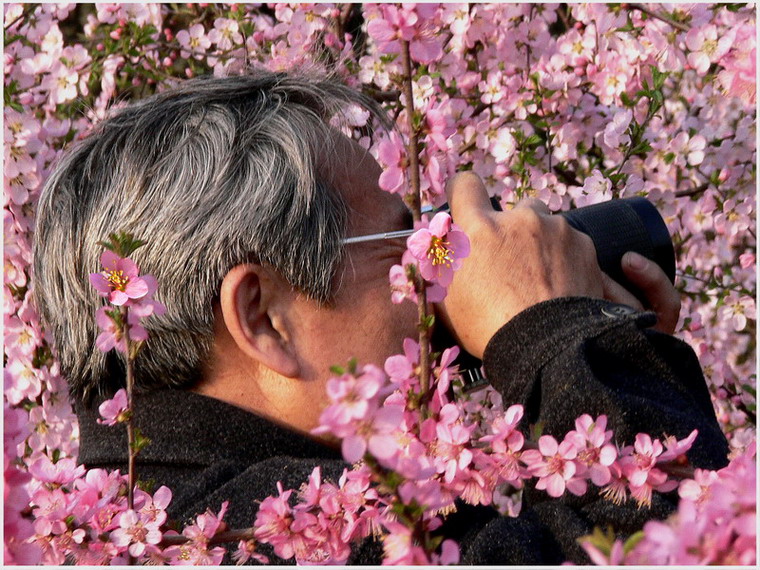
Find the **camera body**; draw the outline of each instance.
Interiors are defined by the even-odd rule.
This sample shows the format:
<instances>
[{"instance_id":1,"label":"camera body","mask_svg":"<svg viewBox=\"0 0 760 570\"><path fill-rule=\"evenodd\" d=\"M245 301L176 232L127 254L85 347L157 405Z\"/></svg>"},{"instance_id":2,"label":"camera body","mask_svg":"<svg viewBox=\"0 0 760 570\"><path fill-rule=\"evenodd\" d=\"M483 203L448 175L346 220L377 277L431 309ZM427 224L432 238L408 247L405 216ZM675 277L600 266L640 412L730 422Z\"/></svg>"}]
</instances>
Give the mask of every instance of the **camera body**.
<instances>
[{"instance_id":1,"label":"camera body","mask_svg":"<svg viewBox=\"0 0 760 570\"><path fill-rule=\"evenodd\" d=\"M671 281L675 282L675 254L672 241L664 221L655 206L645 198L635 197L604 202L568 211L561 214L573 228L590 236L595 246L599 265L604 272L639 298L642 302L646 301L642 292L629 282L622 270L621 263L622 256L629 251L634 251L658 264ZM462 350L457 360L466 388L477 389L485 382L480 368L483 362ZM495 208L500 209L498 202L492 199Z\"/></svg>"},{"instance_id":2,"label":"camera body","mask_svg":"<svg viewBox=\"0 0 760 570\"><path fill-rule=\"evenodd\" d=\"M675 254L672 241L664 221L655 206L645 198L634 197L604 202L564 212L563 216L573 228L590 236L596 249L599 266L609 276L644 301L642 294L626 278L621 266L621 258L627 251L634 251L657 263L673 283L675 279Z\"/></svg>"}]
</instances>

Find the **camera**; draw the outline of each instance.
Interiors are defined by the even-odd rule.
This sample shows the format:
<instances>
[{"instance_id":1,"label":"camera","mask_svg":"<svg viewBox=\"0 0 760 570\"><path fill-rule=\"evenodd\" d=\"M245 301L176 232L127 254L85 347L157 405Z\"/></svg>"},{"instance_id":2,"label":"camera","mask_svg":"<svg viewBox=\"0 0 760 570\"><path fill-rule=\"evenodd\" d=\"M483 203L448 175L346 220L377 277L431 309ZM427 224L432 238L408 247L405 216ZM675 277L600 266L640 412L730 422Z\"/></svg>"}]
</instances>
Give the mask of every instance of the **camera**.
<instances>
[{"instance_id":1,"label":"camera","mask_svg":"<svg viewBox=\"0 0 760 570\"><path fill-rule=\"evenodd\" d=\"M675 255L672 241L664 221L655 206L645 198L634 197L604 202L565 212L561 214L573 228L590 236L596 249L599 266L609 276L644 301L643 295L626 278L621 267L621 258L628 251L634 251L657 263L671 281L675 282Z\"/></svg>"},{"instance_id":2,"label":"camera","mask_svg":"<svg viewBox=\"0 0 760 570\"><path fill-rule=\"evenodd\" d=\"M644 198L634 197L608 201L568 211L561 214L573 228L590 236L595 246L599 265L604 272L646 304L643 293L627 280L621 266L622 256L629 251L634 251L658 264L671 281L675 282L675 254L672 240L662 217L654 205ZM466 386L475 388L484 382L480 369L481 361L463 351L457 360ZM496 209L501 209L497 200L492 199L492 203Z\"/></svg>"}]
</instances>

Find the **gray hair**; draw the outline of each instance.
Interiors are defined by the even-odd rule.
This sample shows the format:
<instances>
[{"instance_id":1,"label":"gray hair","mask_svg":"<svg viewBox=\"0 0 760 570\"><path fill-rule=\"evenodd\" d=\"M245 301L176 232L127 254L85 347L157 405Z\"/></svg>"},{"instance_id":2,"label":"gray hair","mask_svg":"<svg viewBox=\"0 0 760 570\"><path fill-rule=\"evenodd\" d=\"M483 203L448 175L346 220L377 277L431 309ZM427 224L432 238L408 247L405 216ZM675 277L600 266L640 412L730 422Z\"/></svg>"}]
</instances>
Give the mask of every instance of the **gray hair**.
<instances>
[{"instance_id":1,"label":"gray hair","mask_svg":"<svg viewBox=\"0 0 760 570\"><path fill-rule=\"evenodd\" d=\"M213 342L214 306L225 273L240 263L258 262L274 267L295 289L324 304L330 301L335 277L343 257L341 242L347 227L347 207L334 185L333 154L329 147L337 132L329 120L354 103L381 119L381 111L371 100L331 79L310 75L257 71L245 76L195 79L131 105L99 124L95 131L65 154L48 180L39 201L34 251L35 300L45 327L52 336L62 370L74 397L85 399L117 389L124 384L124 357L101 353L94 344L98 333L93 315L104 301L88 283L88 273L100 271L98 242L114 231L125 231L149 242L132 255L143 273L155 275L160 285L156 299L167 305L167 315L148 319L150 338L135 364L139 387L189 386L199 381Z\"/></svg>"}]
</instances>

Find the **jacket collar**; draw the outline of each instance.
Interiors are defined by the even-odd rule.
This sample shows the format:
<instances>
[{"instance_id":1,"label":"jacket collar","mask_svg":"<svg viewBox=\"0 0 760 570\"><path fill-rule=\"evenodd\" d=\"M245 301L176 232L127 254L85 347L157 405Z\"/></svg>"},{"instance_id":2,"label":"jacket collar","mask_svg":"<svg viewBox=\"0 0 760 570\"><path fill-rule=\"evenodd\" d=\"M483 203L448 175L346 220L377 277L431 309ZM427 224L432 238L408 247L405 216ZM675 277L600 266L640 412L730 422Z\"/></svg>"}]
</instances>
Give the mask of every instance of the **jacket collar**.
<instances>
[{"instance_id":1,"label":"jacket collar","mask_svg":"<svg viewBox=\"0 0 760 570\"><path fill-rule=\"evenodd\" d=\"M340 459L340 453L307 437L233 405L189 391L168 389L135 394L135 426L152 442L139 454L139 462L145 464L152 463L187 466L207 466L221 460L233 460L245 463L252 463L281 455L302 458ZM90 407L75 402L75 409L79 419L80 439L79 462L91 467L127 463L127 441L125 425L108 426L97 424L99 400Z\"/></svg>"}]
</instances>

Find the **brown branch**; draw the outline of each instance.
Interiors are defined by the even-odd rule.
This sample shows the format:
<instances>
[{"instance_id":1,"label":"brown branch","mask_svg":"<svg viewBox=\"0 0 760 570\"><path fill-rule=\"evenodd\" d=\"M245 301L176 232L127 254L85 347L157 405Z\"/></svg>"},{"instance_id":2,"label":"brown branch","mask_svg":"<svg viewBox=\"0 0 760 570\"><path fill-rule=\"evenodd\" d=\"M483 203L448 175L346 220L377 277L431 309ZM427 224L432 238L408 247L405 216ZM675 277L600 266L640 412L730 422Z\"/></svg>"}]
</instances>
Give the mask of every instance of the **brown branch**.
<instances>
[{"instance_id":1,"label":"brown branch","mask_svg":"<svg viewBox=\"0 0 760 570\"><path fill-rule=\"evenodd\" d=\"M704 183L696 187L686 190L679 191L675 193L675 198L687 197L697 195L702 193L706 191L710 187L710 183Z\"/></svg>"},{"instance_id":2,"label":"brown branch","mask_svg":"<svg viewBox=\"0 0 760 570\"><path fill-rule=\"evenodd\" d=\"M401 50L403 74L403 90L406 101L407 122L409 131L409 141L408 148L411 191L409 200L415 222L421 220L421 192L418 139L414 121L414 111L413 88L412 84L413 76L409 41L401 40ZM426 401L428 397L430 370L429 346L430 338L430 328L427 323L428 313L426 294L426 287L421 275L416 275L415 286L418 302L419 334L420 355L419 368L421 393L423 397L422 410L424 418L426 414Z\"/></svg>"},{"instance_id":3,"label":"brown branch","mask_svg":"<svg viewBox=\"0 0 760 570\"><path fill-rule=\"evenodd\" d=\"M575 186L582 186L583 184L576 178L574 173L558 165L554 165L552 170L567 184Z\"/></svg>"},{"instance_id":4,"label":"brown branch","mask_svg":"<svg viewBox=\"0 0 760 570\"><path fill-rule=\"evenodd\" d=\"M400 96L400 91L381 91L377 89L367 87L363 89L363 92L378 102L383 103L381 102L397 101Z\"/></svg>"},{"instance_id":5,"label":"brown branch","mask_svg":"<svg viewBox=\"0 0 760 570\"><path fill-rule=\"evenodd\" d=\"M36 9L37 5L32 5L26 7L18 17L4 27L4 31L8 32L7 31L21 20L30 15L33 14Z\"/></svg>"},{"instance_id":6,"label":"brown branch","mask_svg":"<svg viewBox=\"0 0 760 570\"><path fill-rule=\"evenodd\" d=\"M251 540L255 538L253 528L247 528L245 529L236 529L220 532L216 534L208 540L208 545L213 545L230 542L237 542L243 540ZM184 544L192 540L183 535L177 535L175 536L163 536L160 546L163 548L170 546Z\"/></svg>"},{"instance_id":7,"label":"brown branch","mask_svg":"<svg viewBox=\"0 0 760 570\"><path fill-rule=\"evenodd\" d=\"M351 3L348 3L343 5L338 16L334 22L335 23L334 30L338 39L338 40L342 42L345 34L345 25L350 18L355 4Z\"/></svg>"},{"instance_id":8,"label":"brown branch","mask_svg":"<svg viewBox=\"0 0 760 570\"><path fill-rule=\"evenodd\" d=\"M650 17L661 21L683 32L689 32L690 28L684 24L676 21L668 17L652 11L640 4L633 3L629 4L623 4L628 10L637 10Z\"/></svg>"},{"instance_id":9,"label":"brown branch","mask_svg":"<svg viewBox=\"0 0 760 570\"><path fill-rule=\"evenodd\" d=\"M132 342L129 335L129 308L123 306L121 309L123 332L126 348L126 371L127 407L130 412L126 423L128 443L128 493L127 497L128 505L128 509L134 510L134 492L136 484L136 459L135 444L133 395L134 383L134 365L132 353ZM127 560L127 565L135 565L136 559L130 553Z\"/></svg>"},{"instance_id":10,"label":"brown branch","mask_svg":"<svg viewBox=\"0 0 760 570\"><path fill-rule=\"evenodd\" d=\"M692 479L694 476L694 467L688 464L683 464L676 461L657 464L657 468L666 473L679 479Z\"/></svg>"}]
</instances>

